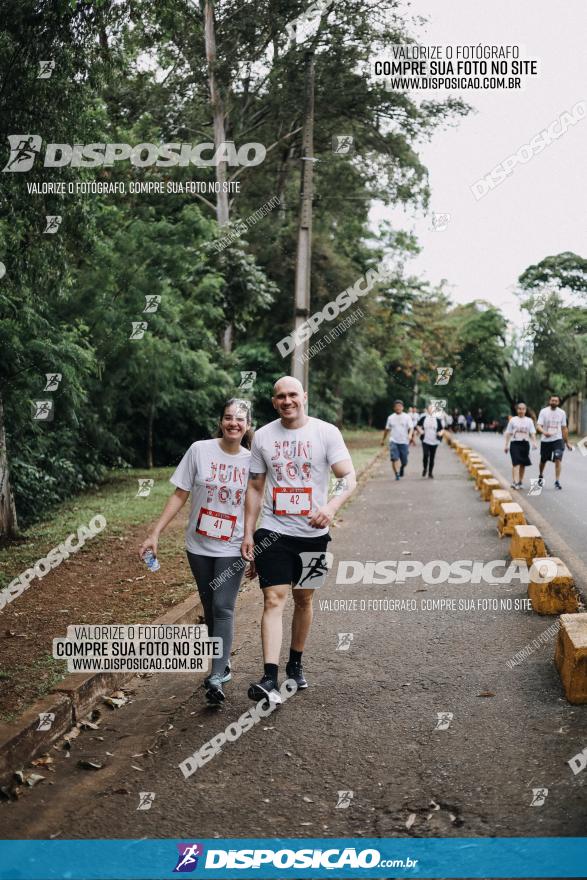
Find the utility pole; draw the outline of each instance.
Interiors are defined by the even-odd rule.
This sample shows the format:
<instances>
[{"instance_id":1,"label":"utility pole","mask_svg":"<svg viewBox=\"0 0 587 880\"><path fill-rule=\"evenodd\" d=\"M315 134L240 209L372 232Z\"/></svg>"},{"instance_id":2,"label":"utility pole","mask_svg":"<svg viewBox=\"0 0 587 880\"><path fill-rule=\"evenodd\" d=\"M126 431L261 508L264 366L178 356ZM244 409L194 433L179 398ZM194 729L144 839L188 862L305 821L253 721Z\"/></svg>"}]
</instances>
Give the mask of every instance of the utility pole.
<instances>
[{"instance_id":1,"label":"utility pole","mask_svg":"<svg viewBox=\"0 0 587 880\"><path fill-rule=\"evenodd\" d=\"M313 166L315 161L313 153L314 99L314 52L308 49L305 53L305 99L302 141L300 201L300 217L298 235L295 283L295 298L294 327L296 332L310 315L310 280L312 229L313 183ZM296 346L292 353L291 375L299 380L307 392L309 371L307 355L310 341L306 340Z\"/></svg>"}]
</instances>

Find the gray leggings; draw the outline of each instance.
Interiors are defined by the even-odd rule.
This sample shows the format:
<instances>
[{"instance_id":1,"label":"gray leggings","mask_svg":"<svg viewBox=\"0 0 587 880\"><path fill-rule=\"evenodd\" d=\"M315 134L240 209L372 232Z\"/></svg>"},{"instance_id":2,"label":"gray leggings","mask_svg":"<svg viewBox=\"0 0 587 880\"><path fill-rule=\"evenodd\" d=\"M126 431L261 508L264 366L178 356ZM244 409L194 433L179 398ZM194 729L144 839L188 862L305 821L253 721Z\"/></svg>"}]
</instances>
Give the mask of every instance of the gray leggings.
<instances>
[{"instance_id":1,"label":"gray leggings","mask_svg":"<svg viewBox=\"0 0 587 880\"><path fill-rule=\"evenodd\" d=\"M223 673L230 657L234 628L234 609L238 592L244 573L246 565L240 556L228 557L215 557L196 554L187 551L188 560L197 585L204 612L209 637L223 638L223 656L212 660L211 674ZM230 572L225 578L221 577L229 568Z\"/></svg>"}]
</instances>

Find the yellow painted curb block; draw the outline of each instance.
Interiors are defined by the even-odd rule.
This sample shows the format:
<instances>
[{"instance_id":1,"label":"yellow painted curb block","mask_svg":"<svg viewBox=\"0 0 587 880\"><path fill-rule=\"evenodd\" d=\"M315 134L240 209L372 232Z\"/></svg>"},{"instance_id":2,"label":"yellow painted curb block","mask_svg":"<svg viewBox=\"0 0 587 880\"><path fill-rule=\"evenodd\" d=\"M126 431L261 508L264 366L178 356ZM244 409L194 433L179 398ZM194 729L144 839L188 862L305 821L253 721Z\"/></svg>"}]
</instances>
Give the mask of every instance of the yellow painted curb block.
<instances>
[{"instance_id":1,"label":"yellow painted curb block","mask_svg":"<svg viewBox=\"0 0 587 880\"><path fill-rule=\"evenodd\" d=\"M525 525L526 521L524 513L519 504L515 503L503 503L501 506L501 512L498 519L498 531L501 536L507 535L509 536L513 535L514 526L519 525Z\"/></svg>"},{"instance_id":2,"label":"yellow painted curb block","mask_svg":"<svg viewBox=\"0 0 587 880\"><path fill-rule=\"evenodd\" d=\"M567 700L574 704L582 704L587 703L587 614L561 614L560 625L555 654L555 664L559 672Z\"/></svg>"},{"instance_id":3,"label":"yellow painted curb block","mask_svg":"<svg viewBox=\"0 0 587 880\"><path fill-rule=\"evenodd\" d=\"M501 485L499 481L493 477L488 478L483 478L481 485L481 496L482 500L486 501L490 501L491 497L493 491L497 490Z\"/></svg>"},{"instance_id":4,"label":"yellow painted curb block","mask_svg":"<svg viewBox=\"0 0 587 880\"><path fill-rule=\"evenodd\" d=\"M510 547L510 555L512 559L524 559L529 566L530 566L536 557L545 558L547 554L544 541L537 527L532 525L514 525Z\"/></svg>"},{"instance_id":5,"label":"yellow painted curb block","mask_svg":"<svg viewBox=\"0 0 587 880\"><path fill-rule=\"evenodd\" d=\"M476 489L480 491L482 483L485 478L493 478L493 473L486 468L480 468L475 473L475 485Z\"/></svg>"},{"instance_id":6,"label":"yellow painted curb block","mask_svg":"<svg viewBox=\"0 0 587 880\"><path fill-rule=\"evenodd\" d=\"M491 492L490 501L490 514L493 516L497 516L501 514L501 505L504 503L512 503L513 499L511 494L509 491L501 489L495 489Z\"/></svg>"},{"instance_id":7,"label":"yellow painted curb block","mask_svg":"<svg viewBox=\"0 0 587 880\"><path fill-rule=\"evenodd\" d=\"M545 615L552 615L578 612L579 601L573 578L567 566L557 557L548 557L549 561L556 564L557 572L553 580L546 583L539 583L531 579L528 585L528 596L532 604L533 611ZM536 557L531 573L535 570L540 576L540 569L541 557Z\"/></svg>"}]
</instances>

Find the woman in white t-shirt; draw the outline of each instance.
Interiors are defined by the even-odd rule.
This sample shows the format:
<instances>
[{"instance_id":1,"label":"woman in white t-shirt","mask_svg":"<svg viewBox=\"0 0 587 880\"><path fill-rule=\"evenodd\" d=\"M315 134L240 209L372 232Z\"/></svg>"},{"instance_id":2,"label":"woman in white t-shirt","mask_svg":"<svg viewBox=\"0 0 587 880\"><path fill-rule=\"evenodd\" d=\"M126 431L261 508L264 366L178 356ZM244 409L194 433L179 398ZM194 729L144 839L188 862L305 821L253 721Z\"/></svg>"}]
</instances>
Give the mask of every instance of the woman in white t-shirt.
<instances>
[{"instance_id":1,"label":"woman in white t-shirt","mask_svg":"<svg viewBox=\"0 0 587 880\"><path fill-rule=\"evenodd\" d=\"M533 420L526 415L527 409L525 403L519 403L516 408L517 415L510 419L505 432L505 453L510 452L512 464L512 481L511 488L516 489L522 489L524 474L526 466L532 466L529 454L531 440L533 449L537 449L536 436L536 430Z\"/></svg>"},{"instance_id":2,"label":"woman in white t-shirt","mask_svg":"<svg viewBox=\"0 0 587 880\"><path fill-rule=\"evenodd\" d=\"M159 536L181 509L191 494L191 503L186 536L186 550L202 603L209 637L222 638L222 656L213 659L211 673L205 680L206 697L211 704L218 704L226 699L221 685L231 679L230 658L234 625L234 607L246 565L240 551L244 529L244 502L249 472L252 436L250 406L247 401L232 398L224 405L216 438L194 442L186 452L170 480L176 488L154 528L139 550L141 558L150 549L156 557Z\"/></svg>"}]
</instances>

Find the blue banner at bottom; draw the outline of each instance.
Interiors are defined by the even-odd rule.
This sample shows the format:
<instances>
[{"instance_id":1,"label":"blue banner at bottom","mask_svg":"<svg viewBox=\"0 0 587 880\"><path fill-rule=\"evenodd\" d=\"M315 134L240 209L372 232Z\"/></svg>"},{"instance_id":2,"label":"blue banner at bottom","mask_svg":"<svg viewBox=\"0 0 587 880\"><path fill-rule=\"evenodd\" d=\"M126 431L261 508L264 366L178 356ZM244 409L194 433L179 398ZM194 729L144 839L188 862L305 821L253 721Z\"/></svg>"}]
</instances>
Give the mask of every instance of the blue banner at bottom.
<instances>
[{"instance_id":1,"label":"blue banner at bottom","mask_svg":"<svg viewBox=\"0 0 587 880\"><path fill-rule=\"evenodd\" d=\"M587 838L461 838L439 839L395 838L266 839L98 840L38 840L0 841L0 879L5 880L156 880L190 874L195 878L291 878L347 877L376 878L559 878L587 876Z\"/></svg>"}]
</instances>

